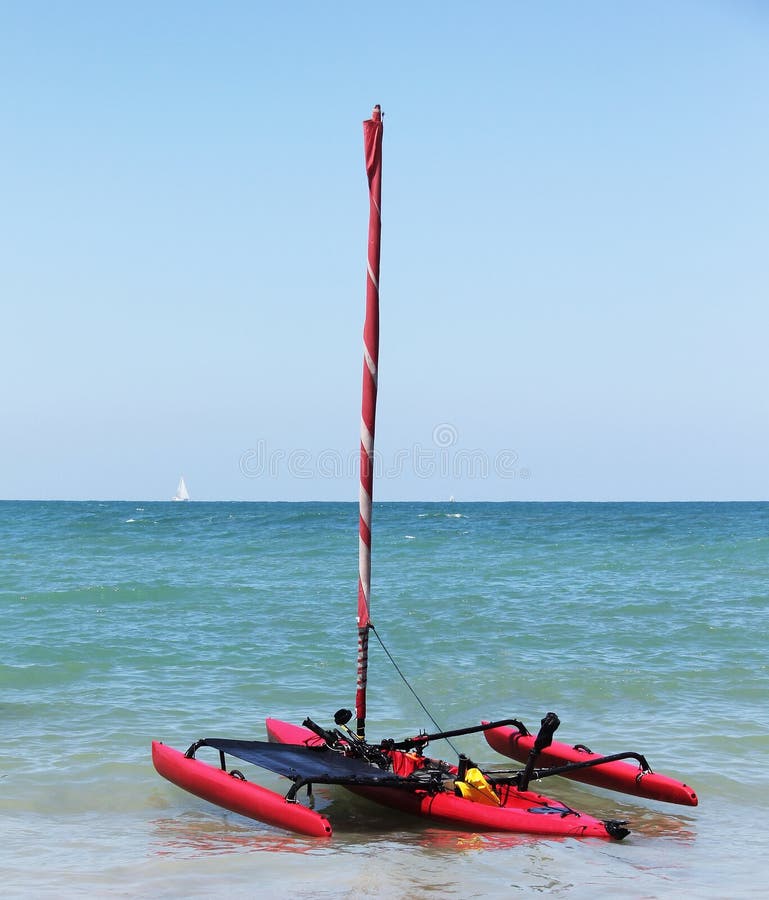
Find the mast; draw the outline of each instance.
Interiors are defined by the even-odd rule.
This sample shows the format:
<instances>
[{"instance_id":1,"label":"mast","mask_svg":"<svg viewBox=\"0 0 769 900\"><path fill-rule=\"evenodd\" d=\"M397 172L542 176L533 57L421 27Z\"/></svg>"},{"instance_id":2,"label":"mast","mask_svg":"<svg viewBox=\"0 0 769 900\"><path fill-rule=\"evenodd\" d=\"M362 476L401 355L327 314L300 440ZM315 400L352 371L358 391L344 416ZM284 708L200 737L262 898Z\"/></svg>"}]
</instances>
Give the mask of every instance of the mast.
<instances>
[{"instance_id":1,"label":"mast","mask_svg":"<svg viewBox=\"0 0 769 900\"><path fill-rule=\"evenodd\" d=\"M370 210L369 219L366 294L366 310L363 335L364 347L360 458L359 531L358 633L357 684L356 697L357 734L363 739L365 733L368 641L370 627L371 538L375 424L378 371L379 328L379 269L380 265L382 142L383 126L381 109L378 104L373 110L371 118L363 122L365 162L369 188Z\"/></svg>"}]
</instances>

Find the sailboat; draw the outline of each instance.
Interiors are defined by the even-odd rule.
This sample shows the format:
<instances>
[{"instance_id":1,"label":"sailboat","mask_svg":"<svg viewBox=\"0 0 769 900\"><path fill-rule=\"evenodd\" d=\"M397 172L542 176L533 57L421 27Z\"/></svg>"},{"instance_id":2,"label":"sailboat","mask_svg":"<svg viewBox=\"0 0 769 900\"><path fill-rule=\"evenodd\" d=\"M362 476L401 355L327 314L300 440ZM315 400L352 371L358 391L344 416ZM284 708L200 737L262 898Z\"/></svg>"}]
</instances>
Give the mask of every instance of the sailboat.
<instances>
[{"instance_id":1,"label":"sailboat","mask_svg":"<svg viewBox=\"0 0 769 900\"><path fill-rule=\"evenodd\" d=\"M177 502L190 501L190 496L185 481L184 477L182 476L179 481L176 493L172 500Z\"/></svg>"},{"instance_id":2,"label":"sailboat","mask_svg":"<svg viewBox=\"0 0 769 900\"><path fill-rule=\"evenodd\" d=\"M369 800L400 811L464 829L621 840L630 832L622 820L601 820L530 789L530 782L558 775L640 796L691 806L698 804L694 790L677 780L652 772L645 757L632 751L603 757L578 744L575 748L552 740L560 722L555 712L545 714L535 735L519 720L510 718L447 731L412 733L401 739L368 740L366 702L369 634L382 641L370 618L373 459L378 372L382 146L383 124L379 105L364 123L364 148L370 200L360 455L359 530L359 568L357 614L357 678L354 711L342 708L335 713L333 726L323 727L307 717L301 726L271 718L266 719L267 741L220 738L200 738L183 753L155 740L152 745L153 762L159 774L180 787L223 808L290 831L320 837L332 835L331 821L313 807L313 784L340 785ZM450 738L483 732L489 745L506 757L525 763L521 768L488 770L458 752L456 762L437 759L424 754L429 743ZM291 784L285 795L256 784L229 763L232 757L288 778ZM199 753L213 753L218 765L197 759ZM299 802L303 790L308 802Z\"/></svg>"}]
</instances>

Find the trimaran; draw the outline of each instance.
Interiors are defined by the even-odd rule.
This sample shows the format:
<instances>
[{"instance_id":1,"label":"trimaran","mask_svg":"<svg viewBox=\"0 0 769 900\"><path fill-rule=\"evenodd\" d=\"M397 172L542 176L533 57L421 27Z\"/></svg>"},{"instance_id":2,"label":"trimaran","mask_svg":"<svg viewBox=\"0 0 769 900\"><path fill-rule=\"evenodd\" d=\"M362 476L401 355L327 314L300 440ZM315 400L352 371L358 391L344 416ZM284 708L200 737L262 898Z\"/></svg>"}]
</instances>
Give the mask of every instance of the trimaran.
<instances>
[{"instance_id":1,"label":"trimaran","mask_svg":"<svg viewBox=\"0 0 769 900\"><path fill-rule=\"evenodd\" d=\"M546 714L536 735L515 719L484 723L454 730L372 742L366 738L366 695L369 634L373 629L370 612L372 496L379 332L379 274L381 226L382 114L378 105L364 125L364 148L370 198L360 460L358 639L355 728L348 726L354 714L345 709L337 711L332 728L322 728L308 718L301 727L274 719L266 719L268 742L211 738L195 741L184 754L156 740L151 747L156 770L173 783L221 807L290 831L321 837L332 835L329 819L313 808L311 787L316 784L340 785L374 802L439 822L477 831L502 831L543 835L623 839L629 832L625 822L600 820L529 789L530 783L555 775L637 796L692 806L698 803L693 789L669 777L653 773L643 755L630 752L601 757L580 744L573 747L552 740L560 721L554 713ZM524 765L512 770L482 769L460 753L455 763L429 758L424 752L430 741L481 732L494 750ZM292 783L285 796L246 779L238 769L228 769L228 757L234 757L286 777ZM218 766L195 758L203 747L218 752ZM299 801L300 790L305 789L308 804Z\"/></svg>"}]
</instances>

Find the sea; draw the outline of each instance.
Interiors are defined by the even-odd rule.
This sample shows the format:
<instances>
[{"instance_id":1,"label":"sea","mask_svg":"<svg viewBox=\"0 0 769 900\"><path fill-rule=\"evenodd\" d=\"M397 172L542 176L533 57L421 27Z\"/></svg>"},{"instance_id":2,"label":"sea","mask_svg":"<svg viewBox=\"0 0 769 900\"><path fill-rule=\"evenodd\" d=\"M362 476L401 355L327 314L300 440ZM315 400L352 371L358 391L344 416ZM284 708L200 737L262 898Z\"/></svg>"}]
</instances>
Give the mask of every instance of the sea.
<instances>
[{"instance_id":1,"label":"sea","mask_svg":"<svg viewBox=\"0 0 769 900\"><path fill-rule=\"evenodd\" d=\"M699 795L699 807L672 806L551 778L535 788L600 818L627 819L632 834L622 842L476 833L381 809L338 788L316 787L317 806L335 827L328 841L293 835L215 807L159 778L151 764L152 738L183 750L200 737L265 738L264 717L331 724L336 709L354 706L358 543L356 505L339 503L4 502L0 504L0 875L3 897L124 897L470 898L545 895L574 898L737 898L766 896L769 874L769 503L395 503L374 505L372 619L399 672L372 636L367 736L397 738L436 728L416 698L442 729L462 728L487 719L520 718L534 731L549 710L562 720L556 739L606 753L641 751L655 770L686 781ZM481 764L505 765L478 734L454 739L456 748ZM288 783L244 764L248 776L283 792ZM430 752L452 759L452 747L436 741Z\"/></svg>"}]
</instances>

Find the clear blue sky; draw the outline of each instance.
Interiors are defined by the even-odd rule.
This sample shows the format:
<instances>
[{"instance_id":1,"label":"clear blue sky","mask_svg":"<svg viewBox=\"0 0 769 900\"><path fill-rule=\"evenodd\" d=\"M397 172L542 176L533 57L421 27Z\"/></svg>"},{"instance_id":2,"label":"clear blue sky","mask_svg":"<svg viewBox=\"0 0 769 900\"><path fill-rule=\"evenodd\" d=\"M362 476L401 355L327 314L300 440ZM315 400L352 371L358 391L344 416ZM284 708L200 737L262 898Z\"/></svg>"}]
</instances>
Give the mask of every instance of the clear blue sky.
<instances>
[{"instance_id":1,"label":"clear blue sky","mask_svg":"<svg viewBox=\"0 0 769 900\"><path fill-rule=\"evenodd\" d=\"M365 262L367 207L360 124L377 102L385 109L381 350L378 499L768 499L769 483L769 6L756 0L421 3L353 3L161 2L6 2L0 4L0 270L2 417L0 498L169 498L183 472L194 499L355 499Z\"/></svg>"}]
</instances>

